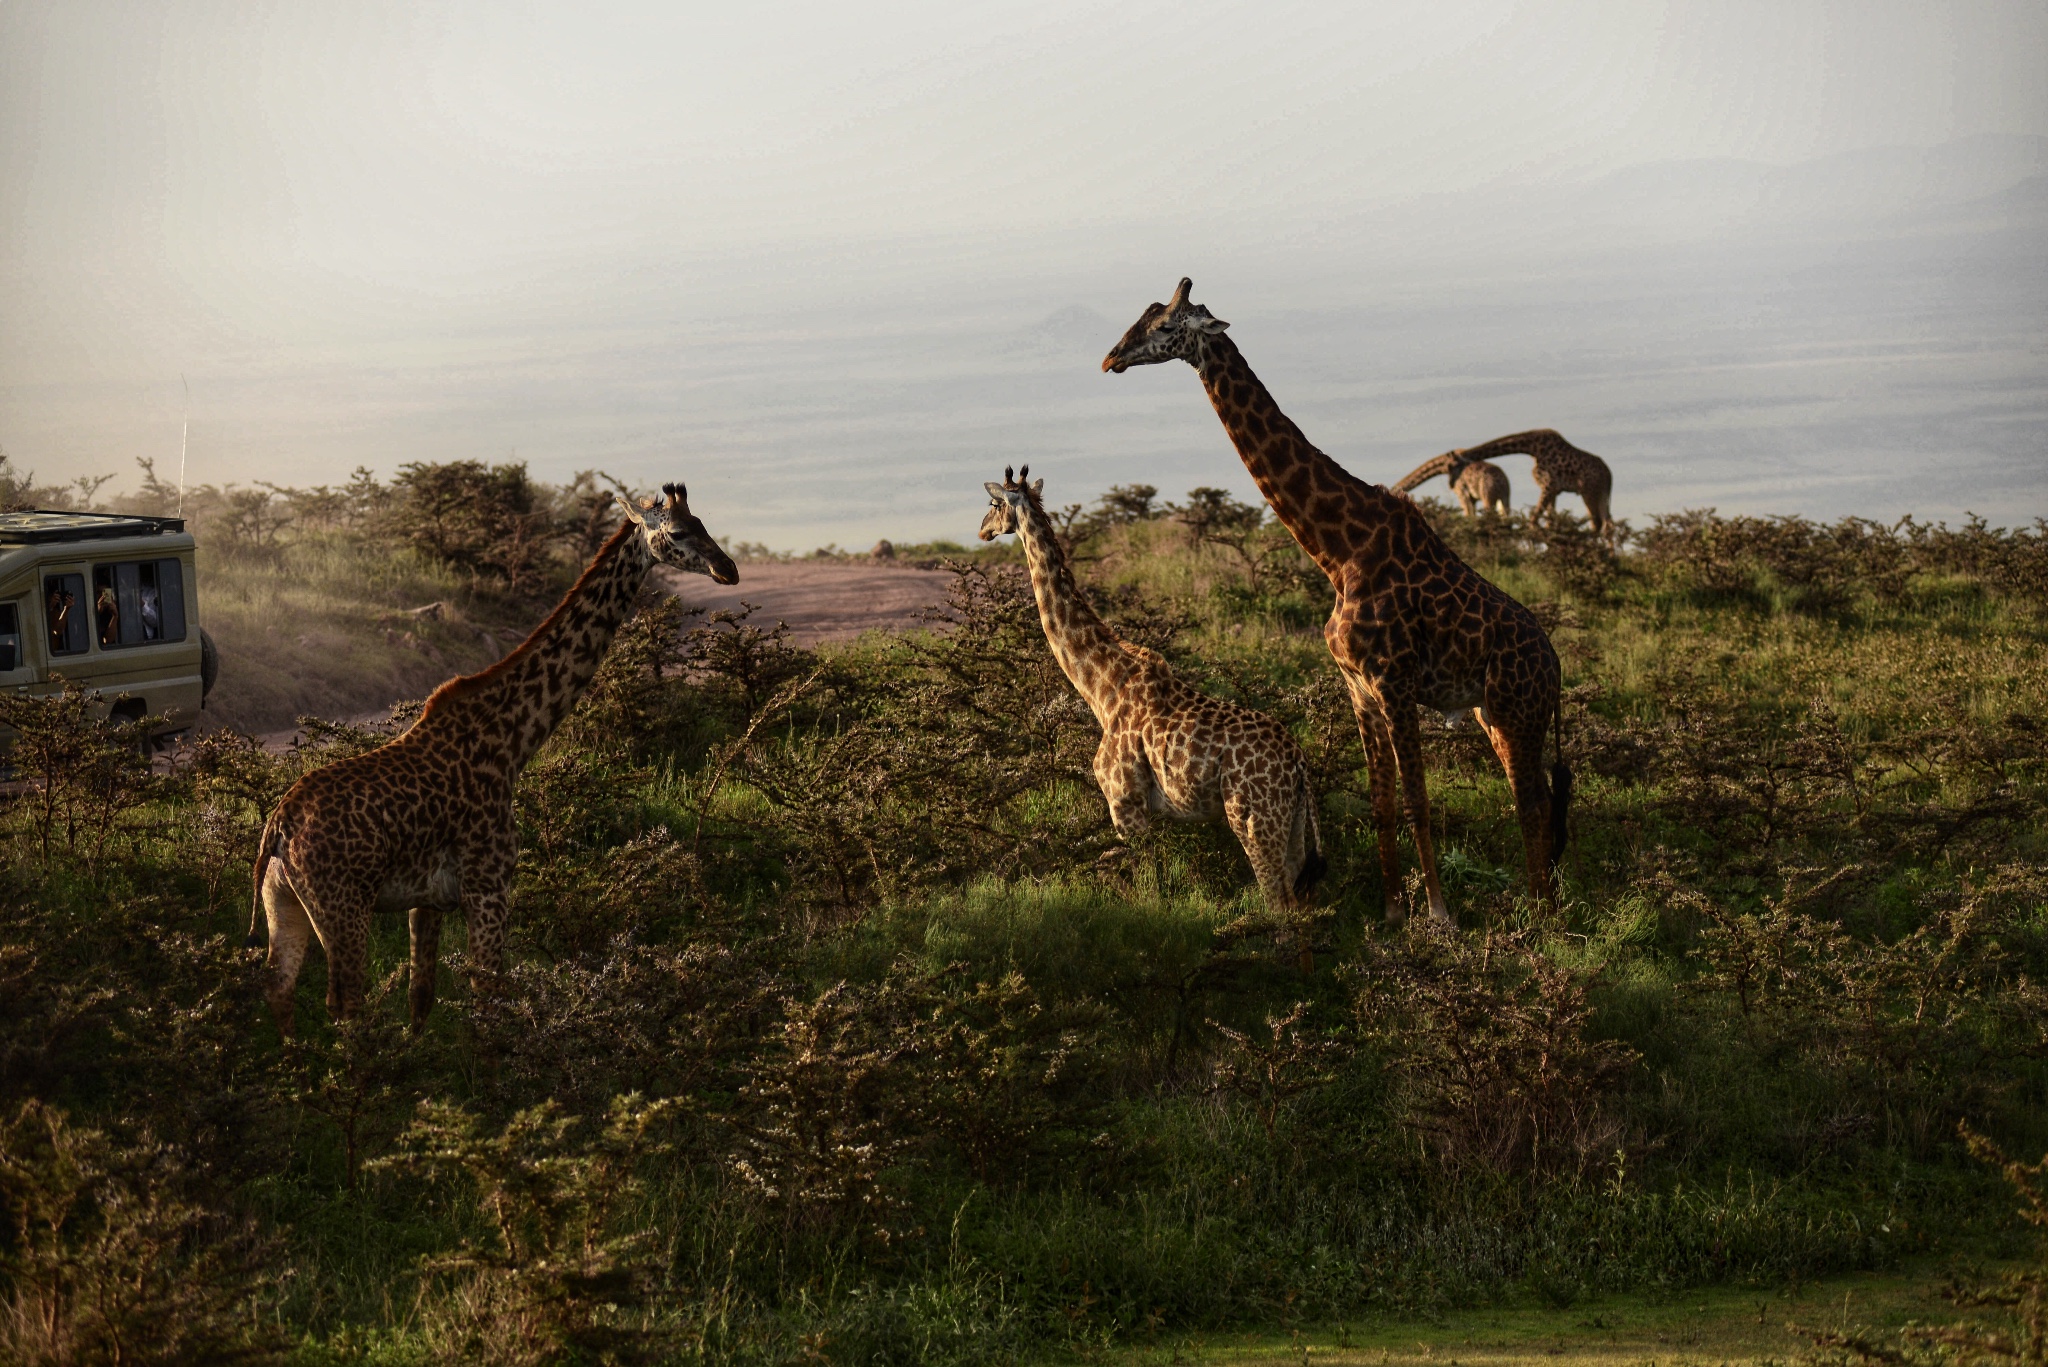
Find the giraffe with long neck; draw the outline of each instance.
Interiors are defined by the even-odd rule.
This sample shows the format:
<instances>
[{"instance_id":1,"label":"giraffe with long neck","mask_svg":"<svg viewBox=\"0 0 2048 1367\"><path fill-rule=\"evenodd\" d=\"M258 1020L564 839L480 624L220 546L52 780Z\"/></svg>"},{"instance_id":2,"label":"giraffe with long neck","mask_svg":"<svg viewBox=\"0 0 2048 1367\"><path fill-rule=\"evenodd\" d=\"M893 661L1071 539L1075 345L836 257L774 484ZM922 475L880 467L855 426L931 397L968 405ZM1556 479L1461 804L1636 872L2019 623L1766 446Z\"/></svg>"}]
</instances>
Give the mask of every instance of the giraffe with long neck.
<instances>
[{"instance_id":1,"label":"giraffe with long neck","mask_svg":"<svg viewBox=\"0 0 2048 1367\"><path fill-rule=\"evenodd\" d=\"M1610 512L1612 477L1610 466L1600 457L1573 445L1554 429L1537 429L1497 438L1474 447L1448 451L1420 469L1442 461L1454 485L1471 469L1488 464L1488 458L1525 453L1532 458L1532 475L1540 495L1531 520L1542 524L1552 516L1559 493L1576 492L1582 497L1595 535L1611 539L1616 531Z\"/></svg>"},{"instance_id":2,"label":"giraffe with long neck","mask_svg":"<svg viewBox=\"0 0 2048 1367\"><path fill-rule=\"evenodd\" d=\"M1498 467L1482 459L1464 459L1461 453L1451 452L1432 458L1417 466L1391 487L1398 492L1407 493L1439 475L1446 477L1463 508L1464 515L1470 519L1483 509L1505 516L1510 512L1510 485L1507 475Z\"/></svg>"},{"instance_id":3,"label":"giraffe with long neck","mask_svg":"<svg viewBox=\"0 0 2048 1367\"><path fill-rule=\"evenodd\" d=\"M1279 913L1302 905L1327 866L1320 852L1316 804L1305 755L1283 725L1262 713L1205 695L1179 679L1161 655L1122 639L1094 610L1080 590L1041 499L1042 480L1030 483L1027 466L1019 478L1006 469L1003 483L985 483L991 502L978 534L983 541L1015 532L1024 548L1043 630L1057 663L1093 712L1103 732L1093 766L1117 833L1135 840L1154 816L1182 822L1225 821L1246 854L1269 910Z\"/></svg>"},{"instance_id":4,"label":"giraffe with long neck","mask_svg":"<svg viewBox=\"0 0 2048 1367\"><path fill-rule=\"evenodd\" d=\"M517 853L512 794L519 773L569 713L591 680L656 563L708 576L725 585L737 582L737 568L689 509L683 486L667 485L665 504L641 508L621 498L627 516L551 614L517 647L491 668L442 683L408 731L375 750L327 764L304 775L286 794L263 827L253 871L255 894L249 945L260 944L255 920L268 920L266 997L282 1031L292 1030L294 987L311 940L317 937L329 962L327 1005L338 1018L354 1016L365 996L368 929L374 911L408 912L411 950L409 1004L413 1029L421 1029L432 1005L442 916L460 910L467 925L469 958L482 976L496 974L502 963Z\"/></svg>"},{"instance_id":5,"label":"giraffe with long neck","mask_svg":"<svg viewBox=\"0 0 2048 1367\"><path fill-rule=\"evenodd\" d=\"M1150 305L1102 362L1105 372L1181 359L1193 366L1244 465L1281 521L1334 586L1336 602L1323 634L1350 692L1368 762L1388 918L1400 916L1396 776L1421 865L1432 919L1450 922L1433 849L1417 707L1450 715L1471 709L1506 771L1517 811L1531 892L1545 908L1555 907L1554 863L1564 844L1571 777L1560 752L1546 776L1542 759L1547 734L1561 727L1561 665L1545 634L1529 611L1467 566L1435 532L1410 499L1354 477L1314 446L1279 406L1224 331L1229 325L1189 299L1192 283L1184 278L1170 303Z\"/></svg>"}]
</instances>

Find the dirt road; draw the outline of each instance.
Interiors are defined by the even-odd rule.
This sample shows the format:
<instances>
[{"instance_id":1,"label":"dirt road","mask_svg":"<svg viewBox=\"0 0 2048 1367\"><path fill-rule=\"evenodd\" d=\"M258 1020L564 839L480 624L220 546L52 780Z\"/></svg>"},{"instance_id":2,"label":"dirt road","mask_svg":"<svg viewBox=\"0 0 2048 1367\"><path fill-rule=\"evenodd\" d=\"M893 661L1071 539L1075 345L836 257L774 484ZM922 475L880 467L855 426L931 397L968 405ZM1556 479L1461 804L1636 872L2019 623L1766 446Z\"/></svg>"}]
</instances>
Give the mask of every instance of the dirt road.
<instances>
[{"instance_id":1,"label":"dirt road","mask_svg":"<svg viewBox=\"0 0 2048 1367\"><path fill-rule=\"evenodd\" d=\"M791 643L807 646L823 642L851 640L870 630L898 632L930 627L919 613L944 603L952 577L949 573L868 563L824 560L789 562L747 562L740 565L740 583L722 587L702 576L657 570L657 584L695 608L737 610L743 602L757 605L750 621L766 629L779 620L789 623ZM265 747L276 754L288 749L300 735L296 727L258 733ZM350 712L345 719L359 726L382 721L388 716L389 704Z\"/></svg>"},{"instance_id":2,"label":"dirt road","mask_svg":"<svg viewBox=\"0 0 2048 1367\"><path fill-rule=\"evenodd\" d=\"M849 640L871 630L902 632L930 626L919 613L944 602L953 577L945 572L830 560L741 563L739 584L720 587L705 577L658 569L661 584L689 606L737 610L743 601L757 605L750 622L766 628L779 619L789 624L791 643L802 645Z\"/></svg>"}]
</instances>

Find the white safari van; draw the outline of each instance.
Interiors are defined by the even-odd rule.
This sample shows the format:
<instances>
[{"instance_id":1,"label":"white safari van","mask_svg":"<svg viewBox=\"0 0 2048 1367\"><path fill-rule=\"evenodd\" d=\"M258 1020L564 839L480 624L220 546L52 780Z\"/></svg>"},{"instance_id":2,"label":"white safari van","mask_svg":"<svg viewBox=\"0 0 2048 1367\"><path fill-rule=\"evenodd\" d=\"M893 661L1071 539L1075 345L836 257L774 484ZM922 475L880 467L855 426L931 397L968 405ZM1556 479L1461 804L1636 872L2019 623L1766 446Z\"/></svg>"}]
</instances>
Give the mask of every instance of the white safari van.
<instances>
[{"instance_id":1,"label":"white safari van","mask_svg":"<svg viewBox=\"0 0 2048 1367\"><path fill-rule=\"evenodd\" d=\"M179 518L73 512L29 511L0 514L0 688L33 694L54 694L70 679L98 694L114 717L163 717L159 737L189 728L197 718L218 667L211 641L200 628L194 564L194 541Z\"/></svg>"}]
</instances>

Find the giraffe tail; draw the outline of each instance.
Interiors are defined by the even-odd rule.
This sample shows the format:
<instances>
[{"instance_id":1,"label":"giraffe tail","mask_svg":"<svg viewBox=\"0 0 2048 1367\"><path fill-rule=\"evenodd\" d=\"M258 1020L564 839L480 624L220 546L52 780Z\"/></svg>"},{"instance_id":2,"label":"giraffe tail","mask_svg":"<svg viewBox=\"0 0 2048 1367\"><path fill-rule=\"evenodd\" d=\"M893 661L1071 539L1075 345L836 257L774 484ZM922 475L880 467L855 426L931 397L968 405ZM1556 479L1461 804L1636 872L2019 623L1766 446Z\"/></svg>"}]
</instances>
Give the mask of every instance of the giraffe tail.
<instances>
[{"instance_id":1,"label":"giraffe tail","mask_svg":"<svg viewBox=\"0 0 2048 1367\"><path fill-rule=\"evenodd\" d=\"M285 805L281 802L263 826L252 871L252 919L244 943L244 948L260 948L264 937L259 933L264 921L263 888L268 866L275 855Z\"/></svg>"},{"instance_id":2,"label":"giraffe tail","mask_svg":"<svg viewBox=\"0 0 2048 1367\"><path fill-rule=\"evenodd\" d=\"M1558 703L1554 719L1557 753L1550 770L1551 801L1550 806L1550 861L1553 869L1561 857L1568 839L1568 812L1573 784L1573 775L1565 760L1562 736L1562 699Z\"/></svg>"},{"instance_id":3,"label":"giraffe tail","mask_svg":"<svg viewBox=\"0 0 2048 1367\"><path fill-rule=\"evenodd\" d=\"M1328 871L1328 863L1320 848L1319 824L1316 812L1317 801L1313 790L1304 774L1301 786L1301 796L1305 811L1306 824L1304 861L1295 879L1292 890L1295 897L1302 900L1308 896Z\"/></svg>"}]
</instances>

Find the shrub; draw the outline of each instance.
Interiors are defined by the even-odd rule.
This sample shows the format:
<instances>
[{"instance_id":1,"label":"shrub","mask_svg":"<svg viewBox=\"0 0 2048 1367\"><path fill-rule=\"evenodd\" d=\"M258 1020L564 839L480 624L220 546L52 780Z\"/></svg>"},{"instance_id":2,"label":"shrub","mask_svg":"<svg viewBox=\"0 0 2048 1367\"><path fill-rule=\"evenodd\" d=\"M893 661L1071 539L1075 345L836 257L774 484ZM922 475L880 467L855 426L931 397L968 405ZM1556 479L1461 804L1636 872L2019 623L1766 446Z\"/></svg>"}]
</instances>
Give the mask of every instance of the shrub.
<instances>
[{"instance_id":1,"label":"shrub","mask_svg":"<svg viewBox=\"0 0 2048 1367\"><path fill-rule=\"evenodd\" d=\"M63 1113L30 1100L0 1127L0 1204L12 1240L0 1257L8 1288L0 1306L0 1358L25 1364L238 1362L274 1359L279 1343L253 1311L278 1250L247 1222L194 1201L182 1191L189 1177L178 1151L153 1143L121 1144L99 1131L73 1126Z\"/></svg>"},{"instance_id":2,"label":"shrub","mask_svg":"<svg viewBox=\"0 0 2048 1367\"><path fill-rule=\"evenodd\" d=\"M1354 1008L1364 1040L1378 1048L1402 1082L1402 1120L1448 1168L1579 1173L1606 1162L1630 1137L1610 1098L1639 1059L1632 1047L1592 1034L1590 993L1599 973L1567 965L1537 948L1528 935L1487 931L1472 938L1444 936L1416 926L1391 943L1370 946L1353 976Z\"/></svg>"},{"instance_id":3,"label":"shrub","mask_svg":"<svg viewBox=\"0 0 2048 1367\"><path fill-rule=\"evenodd\" d=\"M620 1208L639 1191L638 1169L663 1147L656 1134L673 1106L629 1094L614 1099L597 1134L585 1137L585 1122L548 1102L518 1113L495 1133L462 1107L428 1100L402 1136L398 1153L371 1164L376 1169L421 1175L436 1183L460 1182L484 1217L484 1233L455 1252L429 1258L422 1269L450 1287L428 1332L438 1358L501 1364L543 1364L563 1361L658 1362L669 1350L662 1322L647 1313L665 1262L650 1230L620 1228Z\"/></svg>"}]
</instances>

